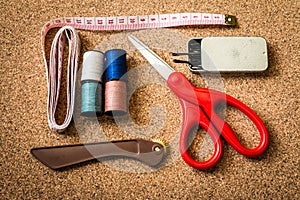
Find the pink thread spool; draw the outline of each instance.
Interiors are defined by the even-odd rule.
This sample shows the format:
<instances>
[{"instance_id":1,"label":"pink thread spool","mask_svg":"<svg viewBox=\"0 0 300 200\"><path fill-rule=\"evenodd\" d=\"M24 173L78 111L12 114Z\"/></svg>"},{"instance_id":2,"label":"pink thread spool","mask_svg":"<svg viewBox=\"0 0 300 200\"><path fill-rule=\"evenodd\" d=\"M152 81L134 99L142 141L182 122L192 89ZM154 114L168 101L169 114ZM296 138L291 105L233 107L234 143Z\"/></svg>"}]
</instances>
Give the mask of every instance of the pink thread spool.
<instances>
[{"instance_id":1,"label":"pink thread spool","mask_svg":"<svg viewBox=\"0 0 300 200\"><path fill-rule=\"evenodd\" d=\"M127 111L127 91L126 82L118 80L113 80L115 81L109 81L105 83L105 113L109 115L122 115L126 113Z\"/></svg>"}]
</instances>

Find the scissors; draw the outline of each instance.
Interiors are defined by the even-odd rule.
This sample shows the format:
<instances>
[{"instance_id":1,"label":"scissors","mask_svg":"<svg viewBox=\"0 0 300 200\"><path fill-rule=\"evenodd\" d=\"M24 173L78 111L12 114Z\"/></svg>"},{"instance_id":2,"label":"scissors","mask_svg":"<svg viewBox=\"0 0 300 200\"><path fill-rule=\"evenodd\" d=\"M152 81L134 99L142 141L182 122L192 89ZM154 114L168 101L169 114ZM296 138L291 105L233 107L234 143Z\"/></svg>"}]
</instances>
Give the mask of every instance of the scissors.
<instances>
[{"instance_id":1,"label":"scissors","mask_svg":"<svg viewBox=\"0 0 300 200\"><path fill-rule=\"evenodd\" d=\"M231 96L213 89L194 87L181 72L177 72L149 48L135 37L129 34L128 39L158 72L166 81L168 86L178 98L181 104L183 116L179 146L180 144L180 152L183 159L187 164L194 168L201 170L206 170L216 165L220 160L223 152L221 136L238 152L243 155L251 158L256 157L265 152L268 146L269 140L268 132L263 122L254 111L243 103ZM215 108L221 103L225 103L240 110L242 112L252 120L260 134L260 142L258 146L252 149L250 149L242 145L234 132L227 122L217 115ZM188 151L188 144L189 134L194 126L201 126L209 134L214 144L214 153L208 160L202 161L198 161L192 158Z\"/></svg>"}]
</instances>

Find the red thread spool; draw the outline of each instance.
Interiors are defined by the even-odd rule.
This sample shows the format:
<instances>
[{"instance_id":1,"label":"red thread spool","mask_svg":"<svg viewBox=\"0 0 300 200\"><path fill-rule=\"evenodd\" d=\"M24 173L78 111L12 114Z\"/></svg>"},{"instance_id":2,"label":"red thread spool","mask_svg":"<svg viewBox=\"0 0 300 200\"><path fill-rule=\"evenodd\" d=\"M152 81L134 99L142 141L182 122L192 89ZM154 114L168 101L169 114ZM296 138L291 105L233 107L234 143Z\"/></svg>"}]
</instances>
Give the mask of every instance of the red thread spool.
<instances>
[{"instance_id":1,"label":"red thread spool","mask_svg":"<svg viewBox=\"0 0 300 200\"><path fill-rule=\"evenodd\" d=\"M105 83L105 113L109 115L122 115L126 113L127 111L127 93L126 82L122 81L114 80L116 81L109 81Z\"/></svg>"}]
</instances>

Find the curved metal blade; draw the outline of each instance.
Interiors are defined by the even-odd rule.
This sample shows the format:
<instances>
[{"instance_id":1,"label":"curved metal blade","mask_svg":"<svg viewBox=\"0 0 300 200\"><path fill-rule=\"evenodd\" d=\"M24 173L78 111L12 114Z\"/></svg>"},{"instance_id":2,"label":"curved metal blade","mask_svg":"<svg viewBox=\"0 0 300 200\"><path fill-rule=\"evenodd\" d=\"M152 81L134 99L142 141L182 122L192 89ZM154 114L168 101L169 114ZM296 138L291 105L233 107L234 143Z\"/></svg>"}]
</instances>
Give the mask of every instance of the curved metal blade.
<instances>
[{"instance_id":1,"label":"curved metal blade","mask_svg":"<svg viewBox=\"0 0 300 200\"><path fill-rule=\"evenodd\" d=\"M139 40L135 37L131 35L129 35L128 38L130 41L140 52L149 62L158 72L166 81L172 72L174 72L174 69L172 68L163 60L155 53Z\"/></svg>"}]
</instances>

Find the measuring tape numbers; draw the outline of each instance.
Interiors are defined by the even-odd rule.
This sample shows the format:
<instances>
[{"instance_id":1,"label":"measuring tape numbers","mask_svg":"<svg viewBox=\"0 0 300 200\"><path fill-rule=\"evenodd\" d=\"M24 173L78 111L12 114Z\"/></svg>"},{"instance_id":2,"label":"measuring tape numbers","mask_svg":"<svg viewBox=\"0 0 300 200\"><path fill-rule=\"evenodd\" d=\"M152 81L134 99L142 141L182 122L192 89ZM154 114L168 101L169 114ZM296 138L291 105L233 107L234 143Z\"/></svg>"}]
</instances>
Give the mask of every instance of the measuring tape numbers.
<instances>
[{"instance_id":1,"label":"measuring tape numbers","mask_svg":"<svg viewBox=\"0 0 300 200\"><path fill-rule=\"evenodd\" d=\"M76 76L78 65L80 50L80 39L75 29L98 31L115 30L133 30L168 27L191 25L236 25L236 20L235 16L229 15L202 13L178 13L176 14L163 14L155 15L133 16L98 17L67 17L55 19L45 24L41 32L41 38L42 50L46 71L48 91L47 110L49 127L54 131L61 132L67 128L72 118L74 107ZM68 42L69 48L67 76L67 109L64 122L60 125L56 123L55 114L60 93L63 62L62 64L64 47L66 42ZM48 61L46 57L45 44L45 39L48 31L53 28L61 28L56 34L51 46L50 55L50 60Z\"/></svg>"}]
</instances>

